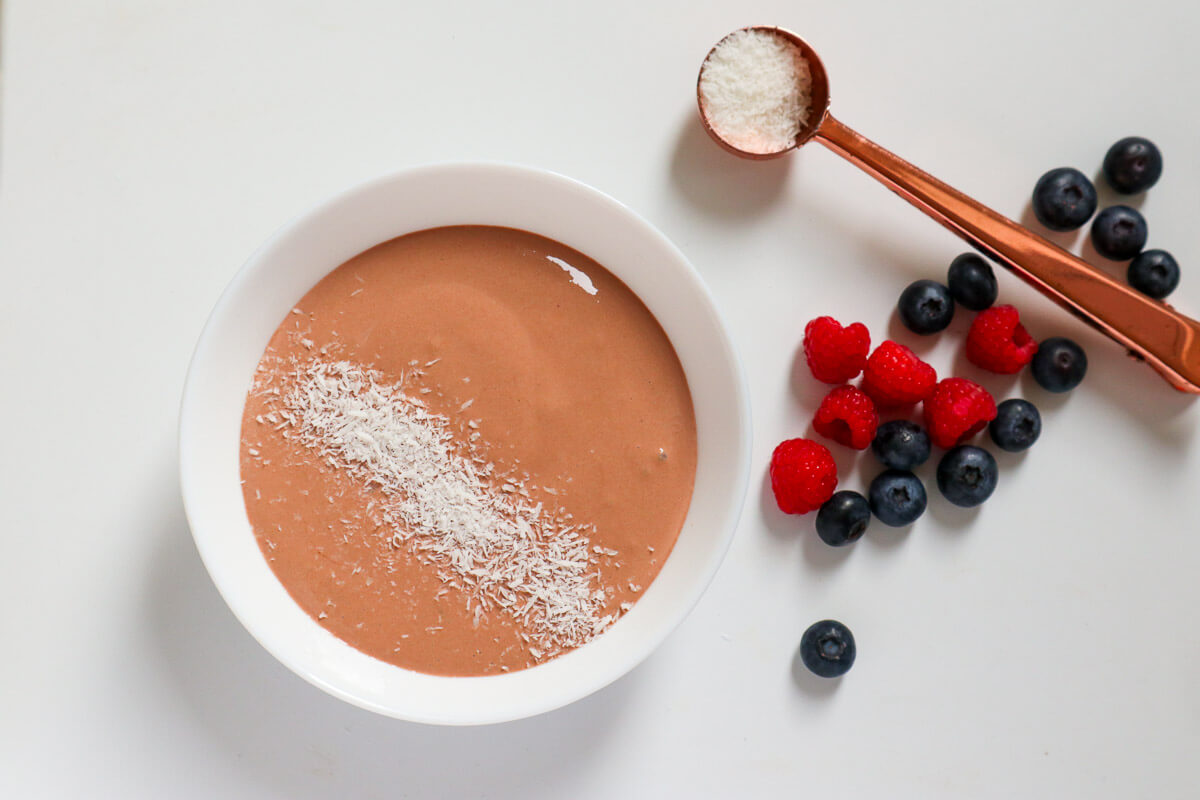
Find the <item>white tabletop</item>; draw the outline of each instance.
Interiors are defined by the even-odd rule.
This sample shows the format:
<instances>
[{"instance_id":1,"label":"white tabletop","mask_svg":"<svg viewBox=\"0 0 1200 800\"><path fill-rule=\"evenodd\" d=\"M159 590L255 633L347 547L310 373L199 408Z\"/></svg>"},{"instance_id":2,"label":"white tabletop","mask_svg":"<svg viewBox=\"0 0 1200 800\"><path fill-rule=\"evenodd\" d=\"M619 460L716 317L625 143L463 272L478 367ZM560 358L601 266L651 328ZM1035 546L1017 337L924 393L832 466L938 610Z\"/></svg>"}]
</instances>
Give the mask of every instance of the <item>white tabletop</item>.
<instances>
[{"instance_id":1,"label":"white tabletop","mask_svg":"<svg viewBox=\"0 0 1200 800\"><path fill-rule=\"evenodd\" d=\"M1196 493L1200 480L1200 407L1005 273L1001 298L1019 306L1034 336L1071 335L1087 348L1092 370L1076 393L1053 400L1026 379L985 381L1001 394L1026 394L1044 413L1043 439L1025 456L1002 456L998 491L979 511L955 510L932 491L929 511L907 534L875 526L856 547L833 551L816 540L812 519L778 514L761 479L774 444L805 432L821 390L792 367L804 321L825 312L910 341L891 319L897 293L915 277L941 278L961 243L845 162L815 146L772 164L741 162L715 148L697 126L693 90L700 59L720 36L746 23L780 24L803 32L827 62L838 118L1001 211L1019 218L1039 174L1069 164L1093 174L1110 142L1132 133L1152 137L1165 151L1165 176L1144 201L1152 245L1174 251L1186 272L1173 304L1200 316L1200 151L1197 147L1200 6L1176 2L840 3L750 2L458 3L100 0L8 0L3 21L3 165L0 171L0 411L7 422L0 461L2 701L0 715L0 796L15 798L617 797L1060 798L1195 797L1200 724ZM640 668L591 698L539 718L479 729L436 729L373 716L322 694L277 664L233 619L207 578L187 532L176 480L176 409L192 344L221 289L256 245L288 218L338 189L397 167L468 158L513 161L569 174L622 200L674 238L711 285L746 362L755 418L754 476L738 536L715 582L685 624ZM793 666L801 631L825 616L844 620L858 636L859 662L844 680L823 683ZM977 375L958 358L966 314L926 352L939 371ZM843 481L860 489L878 467L866 454Z\"/></svg>"}]
</instances>

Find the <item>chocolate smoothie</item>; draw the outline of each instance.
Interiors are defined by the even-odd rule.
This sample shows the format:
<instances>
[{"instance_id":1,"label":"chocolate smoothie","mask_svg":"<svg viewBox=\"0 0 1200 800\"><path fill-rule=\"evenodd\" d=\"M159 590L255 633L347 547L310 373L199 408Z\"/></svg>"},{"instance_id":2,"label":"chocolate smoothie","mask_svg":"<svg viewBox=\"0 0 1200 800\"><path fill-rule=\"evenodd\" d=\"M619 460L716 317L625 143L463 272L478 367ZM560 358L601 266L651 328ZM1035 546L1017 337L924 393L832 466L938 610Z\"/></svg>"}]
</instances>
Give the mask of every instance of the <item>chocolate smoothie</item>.
<instances>
[{"instance_id":1,"label":"chocolate smoothie","mask_svg":"<svg viewBox=\"0 0 1200 800\"><path fill-rule=\"evenodd\" d=\"M696 466L696 427L687 381L671 343L650 311L619 279L580 252L526 231L484 226L455 226L417 232L378 245L335 269L306 294L273 334L255 375L242 422L241 470L248 517L266 560L294 600L327 630L371 656L405 668L443 675L487 675L530 667L587 642L626 612L655 578L677 537L689 508Z\"/></svg>"}]
</instances>

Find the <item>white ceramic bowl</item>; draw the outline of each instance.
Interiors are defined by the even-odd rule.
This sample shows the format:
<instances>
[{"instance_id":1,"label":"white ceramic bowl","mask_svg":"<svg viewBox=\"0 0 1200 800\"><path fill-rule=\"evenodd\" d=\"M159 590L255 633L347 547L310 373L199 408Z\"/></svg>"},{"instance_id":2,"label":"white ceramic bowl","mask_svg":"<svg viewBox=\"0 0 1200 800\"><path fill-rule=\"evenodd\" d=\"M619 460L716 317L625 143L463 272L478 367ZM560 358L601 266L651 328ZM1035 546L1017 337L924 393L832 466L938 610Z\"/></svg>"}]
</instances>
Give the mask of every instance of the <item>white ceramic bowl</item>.
<instances>
[{"instance_id":1,"label":"white ceramic bowl","mask_svg":"<svg viewBox=\"0 0 1200 800\"><path fill-rule=\"evenodd\" d=\"M199 339L187 377L181 409L180 450L183 498L196 545L216 586L240 622L273 655L300 676L333 695L369 710L407 720L446 724L480 724L516 719L554 709L598 690L634 667L682 621L713 577L733 535L746 490L751 438L747 394L740 364L704 283L679 250L643 219L606 195L562 176L526 168L495 164L453 164L418 168L374 180L328 200L278 231L239 271L217 303ZM523 229L555 239L592 257L622 279L654 313L674 345L689 381L698 429L698 463L693 499L680 537L660 573L627 615L587 645L533 668L499 676L446 678L405 670L365 655L323 629L293 602L260 553L247 518L239 482L240 417L252 374L270 336L295 303L322 277L348 259L378 243L409 232L451 224L489 224Z\"/></svg>"}]
</instances>

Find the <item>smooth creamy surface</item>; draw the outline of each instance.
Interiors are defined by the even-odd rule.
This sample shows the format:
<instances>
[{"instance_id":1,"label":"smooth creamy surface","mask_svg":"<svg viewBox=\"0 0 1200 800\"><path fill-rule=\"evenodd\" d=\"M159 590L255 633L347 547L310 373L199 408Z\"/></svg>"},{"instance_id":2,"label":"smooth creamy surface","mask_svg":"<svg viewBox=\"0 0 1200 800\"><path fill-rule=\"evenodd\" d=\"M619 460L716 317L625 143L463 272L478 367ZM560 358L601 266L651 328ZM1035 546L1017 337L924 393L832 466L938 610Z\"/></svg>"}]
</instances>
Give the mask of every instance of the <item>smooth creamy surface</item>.
<instances>
[{"instance_id":1,"label":"smooth creamy surface","mask_svg":"<svg viewBox=\"0 0 1200 800\"><path fill-rule=\"evenodd\" d=\"M606 591L602 613L618 616L649 586L675 542L690 503L696 464L696 429L689 390L674 349L651 313L622 282L594 261L564 245L527 232L484 226L456 226L413 233L377 246L339 267L314 287L279 326L266 351L246 404L242 428L241 468L248 516L269 565L298 604L320 624L358 649L389 663L434 674L477 675L519 669L539 663L513 616L502 608L478 616L466 591L445 586L436 568L406 545L392 545L393 532L378 512L379 491L333 467L292 437L278 415L281 398L269 389L286 381L286 374L315 359L350 362L374 369L448 419L457 439L479 433L477 444L499 472L520 476L531 497L585 525L595 557L596 586Z\"/></svg>"}]
</instances>

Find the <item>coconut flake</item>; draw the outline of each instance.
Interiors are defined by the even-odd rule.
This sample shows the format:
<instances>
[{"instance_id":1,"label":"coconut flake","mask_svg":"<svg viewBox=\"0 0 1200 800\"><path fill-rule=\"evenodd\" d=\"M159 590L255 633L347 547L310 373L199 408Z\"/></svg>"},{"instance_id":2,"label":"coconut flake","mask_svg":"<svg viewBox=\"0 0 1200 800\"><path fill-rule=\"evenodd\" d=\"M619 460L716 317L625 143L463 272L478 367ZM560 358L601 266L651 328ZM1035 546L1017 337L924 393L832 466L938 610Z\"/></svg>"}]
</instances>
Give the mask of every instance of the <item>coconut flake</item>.
<instances>
[{"instance_id":1,"label":"coconut flake","mask_svg":"<svg viewBox=\"0 0 1200 800\"><path fill-rule=\"evenodd\" d=\"M529 499L525 482L512 476L492 478L495 468L468 442L457 442L450 420L404 392L402 383L386 383L380 372L346 361L315 360L299 365L284 381L290 388L282 400L294 439L318 453L328 465L379 491L383 498L378 512L392 533L388 540L393 546L410 548L422 560L435 566L445 584L461 588L477 618L489 608L505 608L527 634L531 652L537 660L583 644L611 625L611 615L602 615L604 597L588 538L577 534L568 523Z\"/></svg>"}]
</instances>

